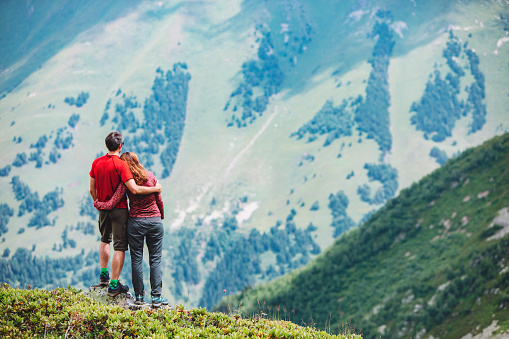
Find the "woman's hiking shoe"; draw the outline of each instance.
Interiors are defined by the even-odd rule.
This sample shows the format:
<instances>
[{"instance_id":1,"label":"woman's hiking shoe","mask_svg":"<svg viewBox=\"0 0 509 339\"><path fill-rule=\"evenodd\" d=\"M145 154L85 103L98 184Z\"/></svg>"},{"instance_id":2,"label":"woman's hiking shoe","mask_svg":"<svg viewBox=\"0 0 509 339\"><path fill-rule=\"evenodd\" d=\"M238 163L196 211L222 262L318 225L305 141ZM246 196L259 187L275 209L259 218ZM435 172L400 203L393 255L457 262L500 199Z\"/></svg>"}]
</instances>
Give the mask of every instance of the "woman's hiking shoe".
<instances>
[{"instance_id":1,"label":"woman's hiking shoe","mask_svg":"<svg viewBox=\"0 0 509 339\"><path fill-rule=\"evenodd\" d=\"M144 303L144 295L136 295L135 300L135 304L139 305L143 305Z\"/></svg>"},{"instance_id":2,"label":"woman's hiking shoe","mask_svg":"<svg viewBox=\"0 0 509 339\"><path fill-rule=\"evenodd\" d=\"M97 288L103 288L108 287L110 283L110 279L109 275L105 275L101 274L100 276L99 283L96 285L92 285L92 287Z\"/></svg>"},{"instance_id":3,"label":"woman's hiking shoe","mask_svg":"<svg viewBox=\"0 0 509 339\"><path fill-rule=\"evenodd\" d=\"M128 286L126 285L121 284L119 280L117 283L117 286L113 288L111 285L108 288L108 296L113 297L121 293L127 293L129 290Z\"/></svg>"},{"instance_id":4,"label":"woman's hiking shoe","mask_svg":"<svg viewBox=\"0 0 509 339\"><path fill-rule=\"evenodd\" d=\"M153 297L152 300L152 306L155 308L157 308L161 306L162 305L168 305L169 301L168 299L161 296L157 296L159 297Z\"/></svg>"}]
</instances>

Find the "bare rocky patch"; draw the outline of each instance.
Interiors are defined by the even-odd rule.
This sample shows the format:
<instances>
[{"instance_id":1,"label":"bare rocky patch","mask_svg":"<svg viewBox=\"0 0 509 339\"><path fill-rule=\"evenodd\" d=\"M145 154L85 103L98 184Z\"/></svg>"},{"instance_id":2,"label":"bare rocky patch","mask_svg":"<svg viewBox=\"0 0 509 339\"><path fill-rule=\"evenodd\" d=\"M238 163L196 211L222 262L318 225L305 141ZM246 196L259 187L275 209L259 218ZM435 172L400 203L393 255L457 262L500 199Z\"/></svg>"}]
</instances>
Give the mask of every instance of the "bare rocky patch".
<instances>
[{"instance_id":1,"label":"bare rocky patch","mask_svg":"<svg viewBox=\"0 0 509 339\"><path fill-rule=\"evenodd\" d=\"M498 215L489 226L489 228L496 226L494 225L502 226L502 229L501 229L493 235L487 238L488 241L499 239L503 237L509 233L509 206L498 211Z\"/></svg>"}]
</instances>

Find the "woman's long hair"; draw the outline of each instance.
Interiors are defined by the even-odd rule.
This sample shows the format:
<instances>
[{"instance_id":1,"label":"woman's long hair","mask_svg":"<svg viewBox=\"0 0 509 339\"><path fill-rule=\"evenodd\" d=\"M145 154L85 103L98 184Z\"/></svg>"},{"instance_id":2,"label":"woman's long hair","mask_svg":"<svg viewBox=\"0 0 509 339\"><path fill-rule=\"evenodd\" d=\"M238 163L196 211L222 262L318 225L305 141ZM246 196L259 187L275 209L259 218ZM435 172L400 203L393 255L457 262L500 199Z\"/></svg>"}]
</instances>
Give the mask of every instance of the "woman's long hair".
<instances>
[{"instance_id":1,"label":"woman's long hair","mask_svg":"<svg viewBox=\"0 0 509 339\"><path fill-rule=\"evenodd\" d=\"M130 169L136 184L139 186L143 185L147 180L146 171L146 169L139 162L137 157L135 153L131 152L125 152L119 157L127 163Z\"/></svg>"}]
</instances>

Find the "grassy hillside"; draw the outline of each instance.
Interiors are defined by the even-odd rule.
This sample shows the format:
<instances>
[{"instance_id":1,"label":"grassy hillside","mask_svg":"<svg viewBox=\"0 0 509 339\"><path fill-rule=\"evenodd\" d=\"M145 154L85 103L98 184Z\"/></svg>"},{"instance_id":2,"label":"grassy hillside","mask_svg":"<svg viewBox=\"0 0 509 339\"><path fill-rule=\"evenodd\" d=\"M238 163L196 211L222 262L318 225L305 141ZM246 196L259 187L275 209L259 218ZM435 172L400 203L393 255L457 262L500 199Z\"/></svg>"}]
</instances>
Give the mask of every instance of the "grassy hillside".
<instances>
[{"instance_id":1,"label":"grassy hillside","mask_svg":"<svg viewBox=\"0 0 509 339\"><path fill-rule=\"evenodd\" d=\"M322 328L328 324L336 326L347 317L365 338L428 337L459 338L469 333L476 334L488 328L495 333L509 333L509 278L508 274L509 218L509 133L494 138L478 147L469 150L403 191L361 226L343 235L328 249L315 260L304 268L268 284L247 289L229 300L229 304L243 304L242 310L247 313L263 304L266 308L284 307L295 311L295 320L312 318ZM224 300L216 309L224 310L227 304Z\"/></svg>"},{"instance_id":2,"label":"grassy hillside","mask_svg":"<svg viewBox=\"0 0 509 339\"><path fill-rule=\"evenodd\" d=\"M125 150L140 152L140 159L161 180L166 211L164 255L164 293L179 302L210 307L221 298L223 288L234 294L249 285L265 282L301 267L334 242L335 237L381 207L387 199L439 166L431 151L444 160L507 130L509 76L507 33L508 4L497 1L398 1L378 0L372 3L352 0L337 2L304 0L288 2L232 1L157 1L131 2L121 12L116 9L125 3L116 1L97 7L88 2L74 8L69 1L56 1L42 10L38 3L16 4L6 1L9 30L23 27L1 47L15 62L22 50L34 48L52 57L31 59L36 69L0 101L0 212L0 266L12 268L3 272L2 280L18 286L30 281L35 286L47 288L72 285L83 289L97 280L97 218L88 194L88 171L93 158L104 152L104 136L117 128L127 135ZM430 93L450 99L430 107L421 103L429 98L428 83L432 84ZM80 106L68 104L85 94L87 101ZM484 124L472 132L474 116ZM451 40L460 45L451 53L447 53ZM129 260L122 279L129 284ZM0 85L9 85L1 77L10 73L0 73ZM455 76L458 66L465 74ZM414 116L424 117L413 125ZM27 10L34 12L27 22Z\"/></svg>"},{"instance_id":3,"label":"grassy hillside","mask_svg":"<svg viewBox=\"0 0 509 339\"><path fill-rule=\"evenodd\" d=\"M229 315L208 312L204 309L186 309L182 306L177 306L175 310L156 310L150 309L134 311L116 306L105 305L87 297L73 289L55 289L51 291L24 289L14 289L4 284L0 289L0 336L5 337L95 338L160 338L164 337L181 338L290 338L321 338L360 339L360 335L348 334L333 335L307 327L298 326L288 321L273 319L267 319L265 315L259 314L257 318L252 320L243 319L242 315L237 313Z\"/></svg>"}]
</instances>

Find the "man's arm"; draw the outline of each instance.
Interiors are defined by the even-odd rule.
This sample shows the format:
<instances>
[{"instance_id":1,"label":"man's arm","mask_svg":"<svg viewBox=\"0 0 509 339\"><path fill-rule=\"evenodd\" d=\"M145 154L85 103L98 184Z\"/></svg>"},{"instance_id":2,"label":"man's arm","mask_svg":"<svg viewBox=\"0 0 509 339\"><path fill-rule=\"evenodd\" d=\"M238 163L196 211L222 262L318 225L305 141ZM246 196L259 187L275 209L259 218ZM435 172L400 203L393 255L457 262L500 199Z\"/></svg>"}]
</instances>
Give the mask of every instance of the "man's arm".
<instances>
[{"instance_id":1,"label":"man's arm","mask_svg":"<svg viewBox=\"0 0 509 339\"><path fill-rule=\"evenodd\" d=\"M134 194L138 194L145 195L155 193L160 193L162 190L162 186L161 186L158 181L154 187L140 186L139 186L135 183L134 179L129 179L129 180L125 182L125 186Z\"/></svg>"},{"instance_id":2,"label":"man's arm","mask_svg":"<svg viewBox=\"0 0 509 339\"><path fill-rule=\"evenodd\" d=\"M96 180L94 178L90 177L90 193L92 197L92 198L94 202L97 198L96 187Z\"/></svg>"}]
</instances>

